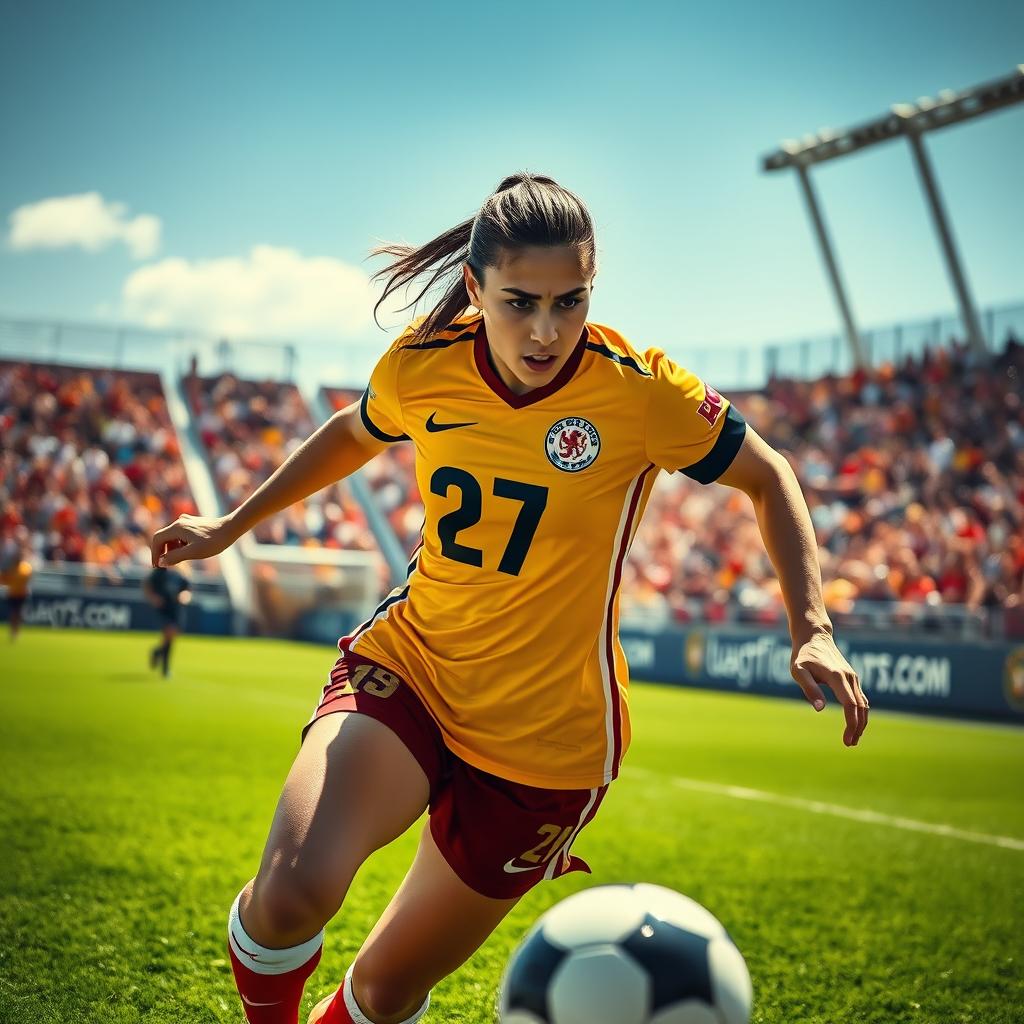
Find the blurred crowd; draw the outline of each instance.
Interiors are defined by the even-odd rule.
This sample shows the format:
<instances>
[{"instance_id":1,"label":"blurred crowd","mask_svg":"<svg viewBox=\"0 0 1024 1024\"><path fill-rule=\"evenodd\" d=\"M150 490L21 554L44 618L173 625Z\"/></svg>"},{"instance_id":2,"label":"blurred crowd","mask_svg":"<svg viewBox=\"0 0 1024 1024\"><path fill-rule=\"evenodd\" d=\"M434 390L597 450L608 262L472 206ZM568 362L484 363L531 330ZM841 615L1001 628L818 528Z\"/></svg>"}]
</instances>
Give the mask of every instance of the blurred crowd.
<instances>
[{"instance_id":1,"label":"blurred crowd","mask_svg":"<svg viewBox=\"0 0 1024 1024\"><path fill-rule=\"evenodd\" d=\"M363 467L362 473L370 487L376 504L386 517L404 550L410 554L419 543L424 517L424 511L415 476L414 449L411 444L392 444ZM349 389L324 388L323 392L332 410L337 411L360 400L362 392Z\"/></svg>"},{"instance_id":2,"label":"blurred crowd","mask_svg":"<svg viewBox=\"0 0 1024 1024\"><path fill-rule=\"evenodd\" d=\"M788 459L802 485L816 533L827 607L837 615L854 615L876 601L907 622L925 622L937 606L959 605L967 609L1001 608L1019 617L1024 599L1024 349L1011 335L1002 354L990 366L975 366L966 348L958 345L893 365L815 381L772 380L762 393L731 396L750 424ZM680 474L662 475L633 546L623 590L623 612L655 621L721 620L785 621L780 589L762 542L751 501L731 488L698 486ZM936 613L935 628L945 621Z\"/></svg>"},{"instance_id":3,"label":"blurred crowd","mask_svg":"<svg viewBox=\"0 0 1024 1024\"><path fill-rule=\"evenodd\" d=\"M293 385L269 381L245 381L227 373L208 379L191 373L184 382L190 410L217 486L228 510L235 508L260 486L300 445L317 428L299 389ZM368 551L381 556L362 507L353 497L347 483L334 484L260 523L252 533L260 543ZM388 575L382 557L377 568L384 584Z\"/></svg>"},{"instance_id":4,"label":"blurred crowd","mask_svg":"<svg viewBox=\"0 0 1024 1024\"><path fill-rule=\"evenodd\" d=\"M88 563L102 575L116 580L125 569L150 565L150 538L154 530L182 514L196 511L158 376L150 374L0 361L0 565L21 552L35 563Z\"/></svg>"},{"instance_id":5,"label":"blurred crowd","mask_svg":"<svg viewBox=\"0 0 1024 1024\"><path fill-rule=\"evenodd\" d=\"M806 382L775 378L759 393L729 395L756 431L787 457L803 488L816 532L827 606L834 615L853 615L866 608L884 608L889 618L918 623L937 608L955 606L967 615L990 607L1024 617L1024 349L1011 335L1001 356L986 366L975 365L965 347L956 345L878 368ZM196 513L159 380L154 375L0 362L0 563L24 545L36 562L86 562L112 569L148 565L151 532L184 512ZM681 474L662 473L623 570L622 618L654 624L695 621L786 622L780 587L762 542L752 502L733 488L698 485ZM183 380L191 414L226 508L234 508L258 487L316 428L308 407L294 385L241 380L230 373L207 379L192 373ZM376 552L382 588L388 575L364 511L345 483L334 485L260 524L254 533L260 542ZM423 511L414 473L412 445L390 446L361 471L375 502L407 552L419 542ZM324 388L321 396L333 411L359 401L359 391Z\"/></svg>"}]
</instances>

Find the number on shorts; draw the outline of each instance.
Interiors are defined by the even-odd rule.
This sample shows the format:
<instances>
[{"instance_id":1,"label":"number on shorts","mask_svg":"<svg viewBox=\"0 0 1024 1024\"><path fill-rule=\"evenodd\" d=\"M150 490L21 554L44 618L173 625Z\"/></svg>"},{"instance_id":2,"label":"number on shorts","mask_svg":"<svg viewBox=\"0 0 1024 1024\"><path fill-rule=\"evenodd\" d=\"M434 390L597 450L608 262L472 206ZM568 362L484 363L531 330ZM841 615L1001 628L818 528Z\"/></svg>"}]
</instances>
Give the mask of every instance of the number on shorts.
<instances>
[{"instance_id":1,"label":"number on shorts","mask_svg":"<svg viewBox=\"0 0 1024 1024\"><path fill-rule=\"evenodd\" d=\"M401 683L399 677L387 670L376 665L362 664L355 667L352 673L351 682L352 687L382 698L390 697L397 690Z\"/></svg>"},{"instance_id":2,"label":"number on shorts","mask_svg":"<svg viewBox=\"0 0 1024 1024\"><path fill-rule=\"evenodd\" d=\"M540 843L521 855L521 860L535 864L545 863L551 859L569 837L575 826L568 826L563 829L560 825L544 825L539 829L537 834L545 837Z\"/></svg>"}]
</instances>

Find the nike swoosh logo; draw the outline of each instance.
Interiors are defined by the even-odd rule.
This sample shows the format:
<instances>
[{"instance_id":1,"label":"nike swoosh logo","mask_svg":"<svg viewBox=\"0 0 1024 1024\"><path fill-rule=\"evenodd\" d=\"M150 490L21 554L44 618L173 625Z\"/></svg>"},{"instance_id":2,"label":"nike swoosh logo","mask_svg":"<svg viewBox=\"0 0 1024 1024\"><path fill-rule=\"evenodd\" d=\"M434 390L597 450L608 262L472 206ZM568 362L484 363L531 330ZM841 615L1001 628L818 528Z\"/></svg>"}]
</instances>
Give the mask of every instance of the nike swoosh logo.
<instances>
[{"instance_id":1,"label":"nike swoosh logo","mask_svg":"<svg viewBox=\"0 0 1024 1024\"><path fill-rule=\"evenodd\" d=\"M546 865L532 865L528 867L521 867L514 865L512 859L504 864L504 871L508 873L519 873L538 869Z\"/></svg>"},{"instance_id":2,"label":"nike swoosh logo","mask_svg":"<svg viewBox=\"0 0 1024 1024\"><path fill-rule=\"evenodd\" d=\"M445 423L439 423L435 422L436 413L431 413L426 422L426 427L429 432L436 432L475 425L479 425L475 422Z\"/></svg>"},{"instance_id":3,"label":"nike swoosh logo","mask_svg":"<svg viewBox=\"0 0 1024 1024\"><path fill-rule=\"evenodd\" d=\"M244 1003L250 1006L259 1007L265 1007L269 1006L280 1005L280 1001L270 1002L258 1002L248 999L244 994L240 994Z\"/></svg>"}]
</instances>

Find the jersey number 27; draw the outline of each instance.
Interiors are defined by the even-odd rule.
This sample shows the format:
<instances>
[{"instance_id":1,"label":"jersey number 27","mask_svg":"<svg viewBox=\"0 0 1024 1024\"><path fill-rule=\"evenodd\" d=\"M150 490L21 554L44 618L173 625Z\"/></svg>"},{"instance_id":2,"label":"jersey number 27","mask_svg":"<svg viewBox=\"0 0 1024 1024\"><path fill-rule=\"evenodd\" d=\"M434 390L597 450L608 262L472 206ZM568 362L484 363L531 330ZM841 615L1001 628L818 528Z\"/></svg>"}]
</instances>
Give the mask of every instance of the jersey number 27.
<instances>
[{"instance_id":1,"label":"jersey number 27","mask_svg":"<svg viewBox=\"0 0 1024 1024\"><path fill-rule=\"evenodd\" d=\"M483 550L459 543L456 538L459 532L476 524L481 519L483 510L483 492L480 484L472 474L459 468L442 466L433 473L430 484L431 493L446 498L451 488L458 488L461 497L460 506L440 518L437 527L443 555L455 561L478 567L483 565ZM517 576L521 570L547 502L548 488L497 477L493 484L493 497L518 501L522 504L510 537L498 565L498 571Z\"/></svg>"}]
</instances>

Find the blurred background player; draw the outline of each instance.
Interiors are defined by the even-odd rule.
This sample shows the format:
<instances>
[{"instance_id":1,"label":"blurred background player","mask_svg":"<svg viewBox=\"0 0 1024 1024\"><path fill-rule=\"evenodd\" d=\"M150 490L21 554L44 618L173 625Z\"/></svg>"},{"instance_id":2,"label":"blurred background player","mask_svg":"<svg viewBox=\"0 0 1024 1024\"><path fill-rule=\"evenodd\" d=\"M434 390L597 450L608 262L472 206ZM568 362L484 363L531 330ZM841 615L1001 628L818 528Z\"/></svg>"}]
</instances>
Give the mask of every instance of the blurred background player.
<instances>
[{"instance_id":1,"label":"blurred background player","mask_svg":"<svg viewBox=\"0 0 1024 1024\"><path fill-rule=\"evenodd\" d=\"M185 607L191 600L190 584L182 573L174 569L155 567L144 581L143 588L146 597L163 618L162 643L150 650L150 668L160 668L164 677L168 676L172 642L184 626Z\"/></svg>"},{"instance_id":2,"label":"blurred background player","mask_svg":"<svg viewBox=\"0 0 1024 1024\"><path fill-rule=\"evenodd\" d=\"M23 606L30 593L30 582L33 570L29 557L29 549L27 541L21 541L16 548L14 554L8 557L4 565L0 565L0 583L6 588L9 619L9 640L14 643L21 626Z\"/></svg>"}]
</instances>

